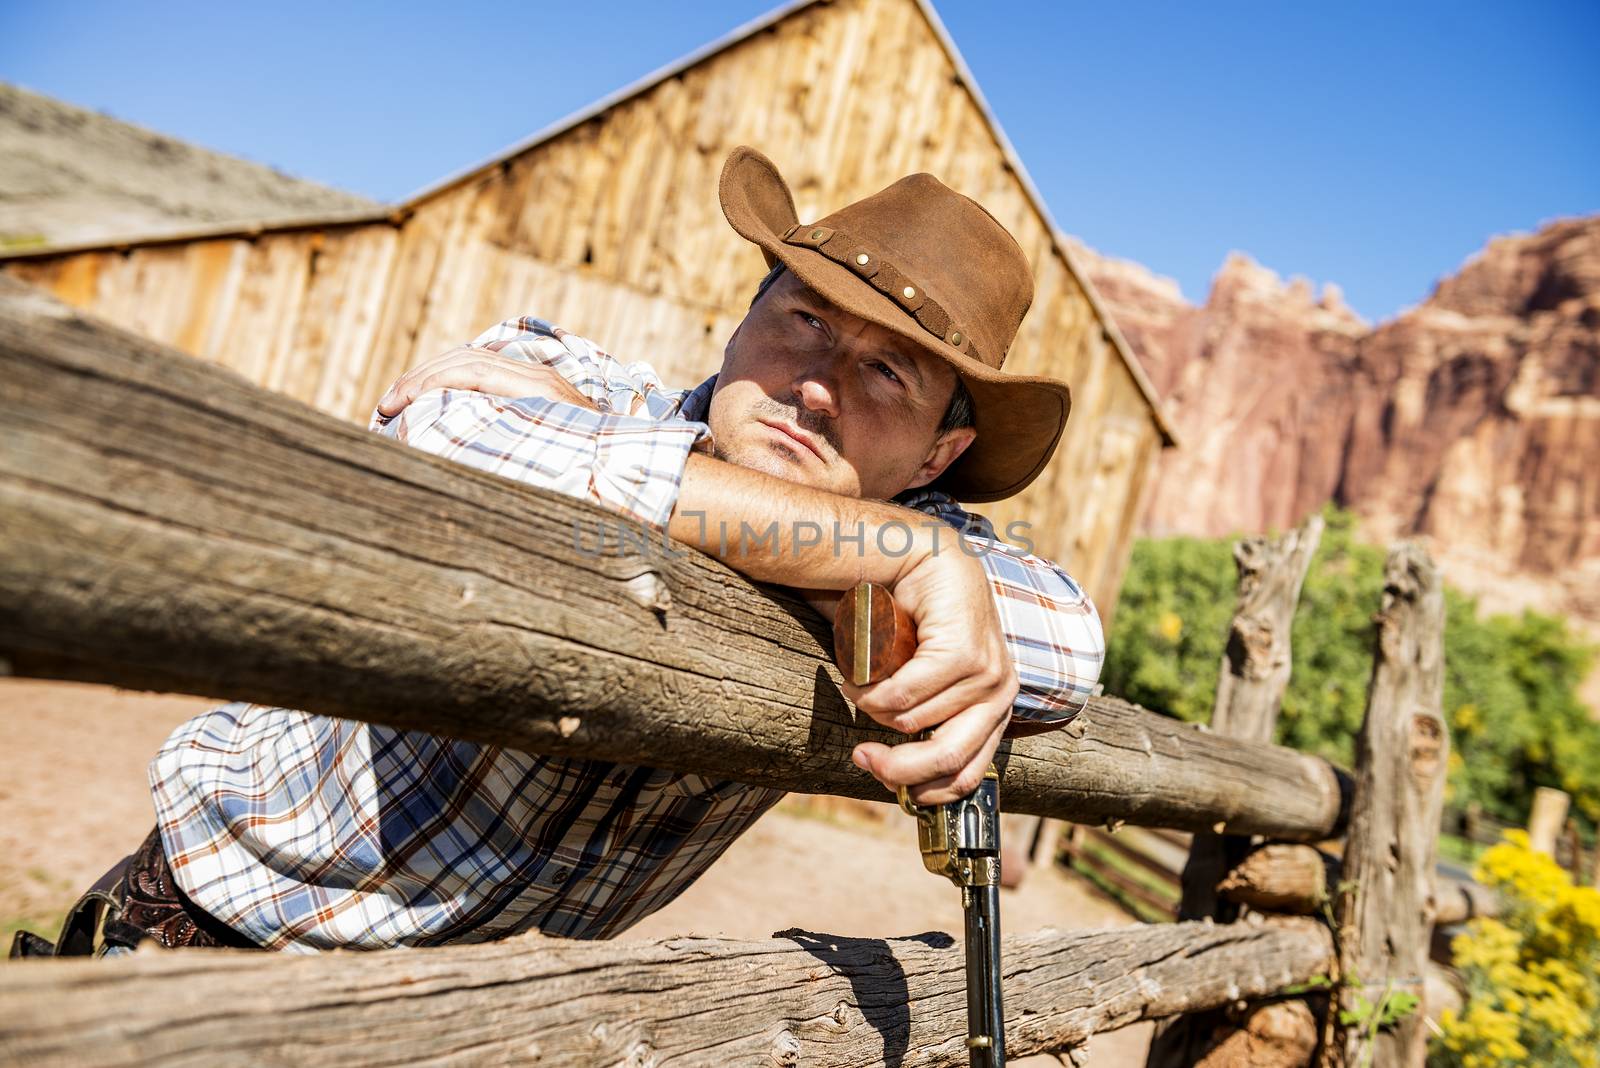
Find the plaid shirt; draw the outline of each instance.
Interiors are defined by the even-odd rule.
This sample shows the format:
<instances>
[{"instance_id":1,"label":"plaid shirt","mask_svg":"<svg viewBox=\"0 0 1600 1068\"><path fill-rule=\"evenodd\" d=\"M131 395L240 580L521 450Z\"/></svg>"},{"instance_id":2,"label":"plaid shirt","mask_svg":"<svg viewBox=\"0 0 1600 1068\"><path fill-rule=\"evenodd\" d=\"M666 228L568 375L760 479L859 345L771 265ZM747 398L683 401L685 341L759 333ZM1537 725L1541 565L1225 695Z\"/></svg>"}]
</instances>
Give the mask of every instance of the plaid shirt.
<instances>
[{"instance_id":1,"label":"plaid shirt","mask_svg":"<svg viewBox=\"0 0 1600 1068\"><path fill-rule=\"evenodd\" d=\"M488 941L535 928L555 936L599 938L617 934L679 895L784 792L679 772L584 759L552 757L279 708L233 703L200 715L177 729L149 766L159 829L175 876L187 894L212 915L268 948L295 951ZM710 449L707 415L715 377L688 391L668 391L645 363L624 365L583 339L537 320L520 318L490 329L473 344L548 365L594 402L599 411L537 398L510 399L451 389L425 393L393 419L374 418L374 428L401 441L474 467L590 500L662 529L671 514L689 451ZM902 495L898 502L944 520L968 537L995 545L982 556L1022 687L1013 712L1018 718L1064 724L1083 707L1099 675L1103 646L1098 616L1077 584L1053 564L996 542L989 524L941 493L922 490Z\"/></svg>"}]
</instances>

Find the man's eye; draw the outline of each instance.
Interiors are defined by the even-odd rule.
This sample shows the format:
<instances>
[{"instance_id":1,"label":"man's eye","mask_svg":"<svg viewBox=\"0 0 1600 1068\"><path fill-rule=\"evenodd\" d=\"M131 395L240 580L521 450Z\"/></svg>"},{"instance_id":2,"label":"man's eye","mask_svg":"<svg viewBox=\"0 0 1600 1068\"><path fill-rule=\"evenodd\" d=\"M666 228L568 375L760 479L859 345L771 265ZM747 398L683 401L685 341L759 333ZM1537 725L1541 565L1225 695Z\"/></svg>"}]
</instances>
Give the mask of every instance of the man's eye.
<instances>
[{"instance_id":1,"label":"man's eye","mask_svg":"<svg viewBox=\"0 0 1600 1068\"><path fill-rule=\"evenodd\" d=\"M807 312L798 312L800 316L807 325L819 330L823 328L823 324L819 318Z\"/></svg>"},{"instance_id":2,"label":"man's eye","mask_svg":"<svg viewBox=\"0 0 1600 1068\"><path fill-rule=\"evenodd\" d=\"M879 370L883 375L891 381L898 383L900 379L898 375L894 370L884 363L875 361L872 366Z\"/></svg>"}]
</instances>

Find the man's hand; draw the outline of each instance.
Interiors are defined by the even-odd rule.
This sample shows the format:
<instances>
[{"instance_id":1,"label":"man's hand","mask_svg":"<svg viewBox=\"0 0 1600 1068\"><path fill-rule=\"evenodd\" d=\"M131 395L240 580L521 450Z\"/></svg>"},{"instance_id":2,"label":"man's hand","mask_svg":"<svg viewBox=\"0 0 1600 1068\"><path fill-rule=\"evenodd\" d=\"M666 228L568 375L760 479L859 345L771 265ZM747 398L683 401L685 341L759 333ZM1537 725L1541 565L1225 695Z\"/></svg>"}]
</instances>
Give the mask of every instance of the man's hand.
<instances>
[{"instance_id":1,"label":"man's hand","mask_svg":"<svg viewBox=\"0 0 1600 1068\"><path fill-rule=\"evenodd\" d=\"M536 397L578 405L594 410L598 407L558 372L545 365L502 356L492 350L465 346L453 349L408 371L395 382L376 407L384 417L393 417L422 394L438 389L472 390L497 396L517 398Z\"/></svg>"},{"instance_id":2,"label":"man's hand","mask_svg":"<svg viewBox=\"0 0 1600 1068\"><path fill-rule=\"evenodd\" d=\"M944 524L887 502L841 496L692 452L687 459L681 489L667 529L672 538L722 560L751 579L795 588L831 620L831 608L843 591L863 580L885 584L916 626L918 645L911 659L889 678L863 688L846 687L846 695L877 722L909 734L932 728L933 737L892 746L862 742L853 753L856 762L892 791L904 784L917 803L938 804L965 796L979 783L1004 733L1019 686L985 568L954 543L959 534ZM907 543L905 551L889 555L880 545Z\"/></svg>"},{"instance_id":3,"label":"man's hand","mask_svg":"<svg viewBox=\"0 0 1600 1068\"><path fill-rule=\"evenodd\" d=\"M892 587L895 602L912 616L919 642L912 658L891 676L861 689L845 683L845 691L857 707L882 725L911 734L932 728L931 738L890 746L869 741L856 746L852 758L892 791L905 784L913 801L929 806L963 798L977 787L1005 733L1019 687L1012 659L1003 637L986 572L976 560L947 545L947 551L927 556Z\"/></svg>"}]
</instances>

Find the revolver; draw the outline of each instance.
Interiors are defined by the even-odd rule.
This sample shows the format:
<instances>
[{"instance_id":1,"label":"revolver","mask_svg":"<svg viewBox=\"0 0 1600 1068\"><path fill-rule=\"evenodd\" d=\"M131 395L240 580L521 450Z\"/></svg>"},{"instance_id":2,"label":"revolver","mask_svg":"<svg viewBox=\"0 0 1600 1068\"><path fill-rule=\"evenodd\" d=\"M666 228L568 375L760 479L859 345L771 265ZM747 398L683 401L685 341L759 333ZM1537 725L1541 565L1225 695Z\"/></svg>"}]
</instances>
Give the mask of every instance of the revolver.
<instances>
[{"instance_id":1,"label":"revolver","mask_svg":"<svg viewBox=\"0 0 1600 1068\"><path fill-rule=\"evenodd\" d=\"M914 804L904 786L899 789L899 806L917 820L919 848L926 869L948 878L961 890L965 921L965 945L969 1059L971 1068L1004 1068L1004 1020L1001 984L999 915L1000 841L998 774L991 763L978 787L966 798L934 806ZM861 583L845 593L836 610L834 622L835 658L844 676L860 687L889 676L910 658L916 647L914 628L908 615L895 604L888 588L875 583Z\"/></svg>"}]
</instances>

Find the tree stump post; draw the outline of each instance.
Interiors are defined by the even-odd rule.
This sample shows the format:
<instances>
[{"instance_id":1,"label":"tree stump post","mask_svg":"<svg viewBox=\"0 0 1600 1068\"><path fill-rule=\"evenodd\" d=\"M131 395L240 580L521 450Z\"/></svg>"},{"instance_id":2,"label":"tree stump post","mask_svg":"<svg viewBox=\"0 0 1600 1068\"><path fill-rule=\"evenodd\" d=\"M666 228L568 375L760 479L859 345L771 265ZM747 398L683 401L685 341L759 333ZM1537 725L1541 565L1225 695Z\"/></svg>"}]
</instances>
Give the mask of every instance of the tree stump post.
<instances>
[{"instance_id":1,"label":"tree stump post","mask_svg":"<svg viewBox=\"0 0 1600 1068\"><path fill-rule=\"evenodd\" d=\"M1324 526L1321 516L1315 514L1300 527L1275 540L1254 537L1235 544L1234 556L1238 574L1238 598L1221 663L1211 725L1213 733L1239 738L1271 741L1292 665L1290 638L1295 607ZM1179 920L1231 921L1238 916L1238 906L1218 896L1218 884L1249 850L1250 839L1226 835L1220 823L1214 833L1196 832L1183 873ZM1159 1025L1147 1058L1147 1068L1183 1068L1194 1063L1228 1023L1215 1012L1176 1018Z\"/></svg>"},{"instance_id":2,"label":"tree stump post","mask_svg":"<svg viewBox=\"0 0 1600 1068\"><path fill-rule=\"evenodd\" d=\"M1406 543L1392 551L1386 564L1383 603L1377 619L1377 647L1367 709L1358 744L1350 823L1336 908L1340 974L1337 1006L1351 1022L1340 1023L1341 1012L1329 1011L1320 1062L1323 1068L1422 1068L1426 1036L1422 1006L1380 1029L1382 1006L1400 994L1423 998L1430 935L1435 915L1434 872L1449 740L1441 713L1443 662L1443 596L1438 571L1422 548Z\"/></svg>"}]
</instances>

